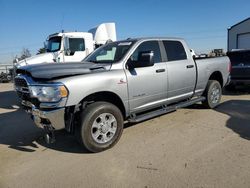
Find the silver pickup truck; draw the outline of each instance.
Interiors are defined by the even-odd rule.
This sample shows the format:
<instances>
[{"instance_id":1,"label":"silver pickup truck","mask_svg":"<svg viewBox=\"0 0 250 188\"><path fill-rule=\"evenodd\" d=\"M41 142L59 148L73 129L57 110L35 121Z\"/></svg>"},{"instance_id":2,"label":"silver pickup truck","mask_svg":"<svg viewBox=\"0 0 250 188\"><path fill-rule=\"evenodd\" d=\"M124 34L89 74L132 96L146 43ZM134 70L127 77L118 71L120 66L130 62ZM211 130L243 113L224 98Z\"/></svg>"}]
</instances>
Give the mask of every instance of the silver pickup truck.
<instances>
[{"instance_id":1,"label":"silver pickup truck","mask_svg":"<svg viewBox=\"0 0 250 188\"><path fill-rule=\"evenodd\" d=\"M15 88L22 104L31 115L36 125L47 131L47 141L54 142L54 130L66 129L69 132L74 133L81 144L91 152L99 152L110 148L117 143L122 133L124 122L138 122L155 117L198 102L201 102L209 108L214 108L219 104L222 92L222 87L228 83L230 62L228 57L211 58L203 59L194 59L191 54L190 50L184 40L176 38L141 38L137 39L130 39L109 43L99 48L86 58L84 62L59 64L55 63L47 64L42 64L23 67L17 70L18 75L15 79Z\"/></svg>"}]
</instances>

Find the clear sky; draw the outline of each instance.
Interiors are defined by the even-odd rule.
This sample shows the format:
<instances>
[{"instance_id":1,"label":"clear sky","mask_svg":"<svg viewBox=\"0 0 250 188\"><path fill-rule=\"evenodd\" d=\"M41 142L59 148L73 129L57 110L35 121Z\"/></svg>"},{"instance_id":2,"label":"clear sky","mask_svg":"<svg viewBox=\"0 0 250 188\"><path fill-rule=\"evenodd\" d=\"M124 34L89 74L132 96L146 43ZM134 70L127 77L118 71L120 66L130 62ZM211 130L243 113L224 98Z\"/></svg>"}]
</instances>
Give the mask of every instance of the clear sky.
<instances>
[{"instance_id":1,"label":"clear sky","mask_svg":"<svg viewBox=\"0 0 250 188\"><path fill-rule=\"evenodd\" d=\"M170 1L166 0L126 0L122 1L96 0L44 0L40 1L34 0L0 0L0 63L9 63L15 55L19 55L23 47L28 48L34 55L39 48L43 47L43 43L48 35L62 30L69 31L85 31L103 22L115 22L117 30L118 39L124 39L130 37L159 36L172 36L185 38L191 48L200 53L209 51L215 48L222 48L226 49L227 41L227 28L244 19L250 16L250 0L244 0L174 0Z\"/></svg>"}]
</instances>

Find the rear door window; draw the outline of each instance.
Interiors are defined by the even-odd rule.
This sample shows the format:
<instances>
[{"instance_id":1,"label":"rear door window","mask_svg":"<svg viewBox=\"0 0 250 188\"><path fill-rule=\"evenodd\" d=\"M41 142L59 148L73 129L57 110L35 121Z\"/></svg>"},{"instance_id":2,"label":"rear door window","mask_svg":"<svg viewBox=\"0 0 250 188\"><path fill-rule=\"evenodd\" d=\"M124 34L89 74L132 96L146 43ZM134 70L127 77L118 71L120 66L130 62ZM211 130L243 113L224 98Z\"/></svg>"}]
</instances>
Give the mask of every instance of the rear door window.
<instances>
[{"instance_id":1,"label":"rear door window","mask_svg":"<svg viewBox=\"0 0 250 188\"><path fill-rule=\"evenodd\" d=\"M168 61L172 61L183 60L187 59L187 56L184 48L181 42L179 41L163 41L164 46L166 51Z\"/></svg>"}]
</instances>

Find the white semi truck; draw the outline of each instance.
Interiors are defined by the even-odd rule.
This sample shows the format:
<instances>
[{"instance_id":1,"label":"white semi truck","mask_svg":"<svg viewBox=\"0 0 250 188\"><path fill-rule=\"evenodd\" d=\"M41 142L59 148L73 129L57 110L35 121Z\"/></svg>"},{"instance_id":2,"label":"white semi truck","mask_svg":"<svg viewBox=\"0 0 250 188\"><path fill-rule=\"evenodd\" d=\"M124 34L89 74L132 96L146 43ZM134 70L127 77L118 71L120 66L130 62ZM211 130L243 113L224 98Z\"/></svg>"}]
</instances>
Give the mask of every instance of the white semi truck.
<instances>
[{"instance_id":1,"label":"white semi truck","mask_svg":"<svg viewBox=\"0 0 250 188\"><path fill-rule=\"evenodd\" d=\"M116 41L117 37L116 36L116 30L115 23L103 23L98 26L92 29L87 32L64 32L56 33L49 35L45 44L46 53L38 54L22 60L15 63L17 68L27 65L37 64L44 63L51 63L55 62L59 63L70 62L77 62L81 61L97 47L102 45L110 41Z\"/></svg>"}]
</instances>

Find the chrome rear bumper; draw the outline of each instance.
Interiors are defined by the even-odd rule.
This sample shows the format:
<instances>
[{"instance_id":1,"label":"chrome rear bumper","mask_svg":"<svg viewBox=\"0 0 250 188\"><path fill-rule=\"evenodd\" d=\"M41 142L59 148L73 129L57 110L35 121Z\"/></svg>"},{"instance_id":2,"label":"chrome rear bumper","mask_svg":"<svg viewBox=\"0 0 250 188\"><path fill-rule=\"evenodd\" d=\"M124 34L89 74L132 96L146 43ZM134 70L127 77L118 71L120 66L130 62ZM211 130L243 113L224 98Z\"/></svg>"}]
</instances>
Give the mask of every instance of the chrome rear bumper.
<instances>
[{"instance_id":1,"label":"chrome rear bumper","mask_svg":"<svg viewBox=\"0 0 250 188\"><path fill-rule=\"evenodd\" d=\"M250 79L244 79L246 80L242 79L231 79L231 82L229 83L237 85L238 84L250 84Z\"/></svg>"}]
</instances>

